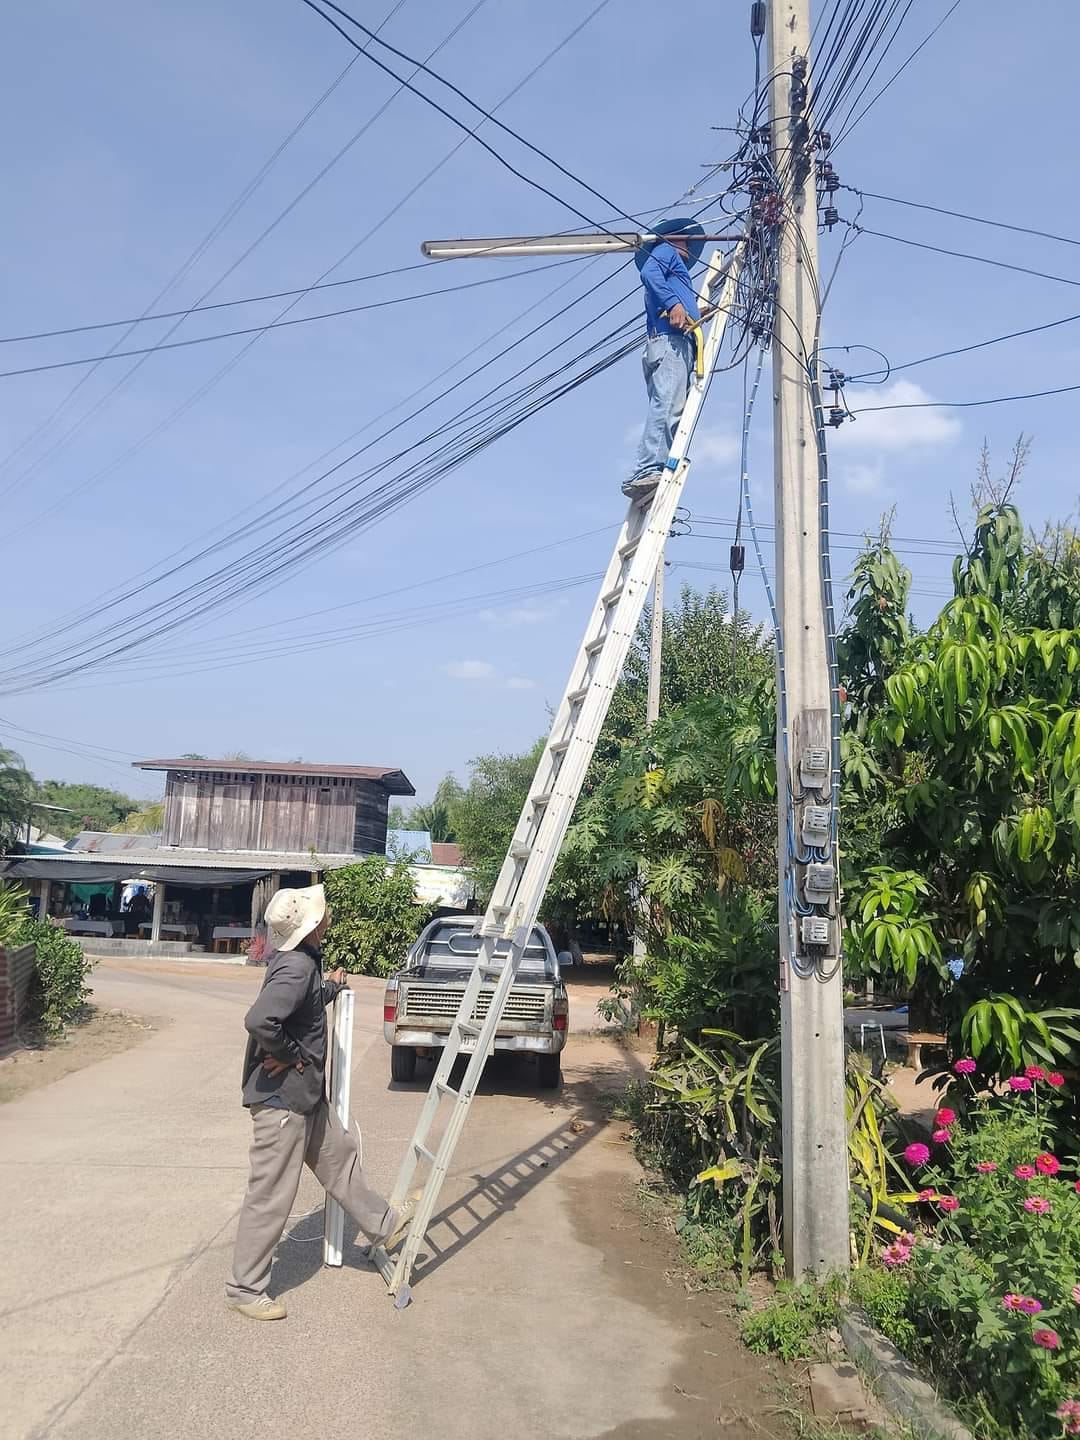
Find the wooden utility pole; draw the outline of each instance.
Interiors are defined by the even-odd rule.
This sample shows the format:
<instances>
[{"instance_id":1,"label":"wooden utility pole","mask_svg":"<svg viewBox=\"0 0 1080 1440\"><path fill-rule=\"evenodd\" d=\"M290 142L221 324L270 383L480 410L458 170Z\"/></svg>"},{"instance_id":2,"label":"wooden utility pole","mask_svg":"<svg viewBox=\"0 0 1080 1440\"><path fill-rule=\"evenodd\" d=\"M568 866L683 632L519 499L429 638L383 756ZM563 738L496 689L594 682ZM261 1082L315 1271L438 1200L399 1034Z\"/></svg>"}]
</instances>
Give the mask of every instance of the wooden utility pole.
<instances>
[{"instance_id":1,"label":"wooden utility pole","mask_svg":"<svg viewBox=\"0 0 1080 1440\"><path fill-rule=\"evenodd\" d=\"M821 575L818 448L809 379L818 323L816 144L810 112L810 0L770 0L768 34L771 148L780 196L777 303L773 350L775 532L780 679L777 736L785 1256L789 1273L797 1278L845 1269L849 1261L849 1234L842 983L834 870L831 893L806 915L808 868L819 888L836 856L832 827L821 835L832 778L832 711ZM800 858L816 850L822 864L807 866Z\"/></svg>"}]
</instances>

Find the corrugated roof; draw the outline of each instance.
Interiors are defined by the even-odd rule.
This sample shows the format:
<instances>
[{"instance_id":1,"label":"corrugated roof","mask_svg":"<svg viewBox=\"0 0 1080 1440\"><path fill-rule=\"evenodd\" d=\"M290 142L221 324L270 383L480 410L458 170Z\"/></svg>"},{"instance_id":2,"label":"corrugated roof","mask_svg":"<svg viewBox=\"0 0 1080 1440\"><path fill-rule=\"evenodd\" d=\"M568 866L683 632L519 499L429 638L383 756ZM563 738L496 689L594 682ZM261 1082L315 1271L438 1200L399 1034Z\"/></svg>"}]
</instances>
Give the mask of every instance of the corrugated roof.
<instances>
[{"instance_id":1,"label":"corrugated roof","mask_svg":"<svg viewBox=\"0 0 1080 1440\"><path fill-rule=\"evenodd\" d=\"M433 842L431 846L432 864L449 867L460 867L463 862L462 852L460 845L450 842Z\"/></svg>"},{"instance_id":2,"label":"corrugated roof","mask_svg":"<svg viewBox=\"0 0 1080 1440\"><path fill-rule=\"evenodd\" d=\"M133 762L133 767L145 770L221 773L221 772L364 779L378 783L391 794L411 796L416 794L415 789L400 769L391 767L279 762L242 759L196 759L180 757L173 759L161 759Z\"/></svg>"},{"instance_id":3,"label":"corrugated roof","mask_svg":"<svg viewBox=\"0 0 1080 1440\"><path fill-rule=\"evenodd\" d=\"M151 833L141 834L82 831L69 842L66 847L70 852L83 853L108 854L130 851L145 852L156 848L160 840L160 835Z\"/></svg>"},{"instance_id":4,"label":"corrugated roof","mask_svg":"<svg viewBox=\"0 0 1080 1440\"><path fill-rule=\"evenodd\" d=\"M432 847L430 833L426 831L387 828L386 852L388 856L404 858L423 852L430 854Z\"/></svg>"},{"instance_id":5,"label":"corrugated roof","mask_svg":"<svg viewBox=\"0 0 1080 1440\"><path fill-rule=\"evenodd\" d=\"M140 850L109 851L107 861L101 853L72 851L59 852L55 858L66 865L113 865L126 871L144 868L165 868L258 870L262 872L308 872L312 870L332 869L358 863L367 857L359 854L312 854L308 852L217 851L171 847L151 848L147 846ZM0 856L0 860L18 861L19 856ZM147 837L126 837L145 841Z\"/></svg>"}]
</instances>

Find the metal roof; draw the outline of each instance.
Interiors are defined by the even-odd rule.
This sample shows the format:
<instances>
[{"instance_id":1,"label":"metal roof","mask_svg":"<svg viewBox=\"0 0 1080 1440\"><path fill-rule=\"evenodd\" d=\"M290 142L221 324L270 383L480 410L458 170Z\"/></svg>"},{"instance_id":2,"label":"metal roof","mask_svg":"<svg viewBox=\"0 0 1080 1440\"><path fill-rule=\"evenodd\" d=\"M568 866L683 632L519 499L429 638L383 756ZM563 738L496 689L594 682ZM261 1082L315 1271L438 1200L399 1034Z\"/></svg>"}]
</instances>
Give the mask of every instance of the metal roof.
<instances>
[{"instance_id":1,"label":"metal roof","mask_svg":"<svg viewBox=\"0 0 1080 1440\"><path fill-rule=\"evenodd\" d=\"M72 852L83 852L100 854L133 851L141 853L157 848L161 836L154 833L139 834L83 831L67 843L65 848Z\"/></svg>"},{"instance_id":2,"label":"metal roof","mask_svg":"<svg viewBox=\"0 0 1080 1440\"><path fill-rule=\"evenodd\" d=\"M145 770L216 773L259 774L365 779L380 784L389 794L411 796L416 794L415 789L401 770L393 767L278 762L243 759L210 759L182 757L174 759L158 759L133 762L133 768Z\"/></svg>"},{"instance_id":3,"label":"metal roof","mask_svg":"<svg viewBox=\"0 0 1080 1440\"><path fill-rule=\"evenodd\" d=\"M272 873L324 871L355 864L366 857L360 855L211 851L164 847L159 849L101 854L74 851L48 856L0 856L0 874L10 878L59 880L73 883L109 880L144 879L192 885L208 885L216 883L240 884Z\"/></svg>"}]
</instances>

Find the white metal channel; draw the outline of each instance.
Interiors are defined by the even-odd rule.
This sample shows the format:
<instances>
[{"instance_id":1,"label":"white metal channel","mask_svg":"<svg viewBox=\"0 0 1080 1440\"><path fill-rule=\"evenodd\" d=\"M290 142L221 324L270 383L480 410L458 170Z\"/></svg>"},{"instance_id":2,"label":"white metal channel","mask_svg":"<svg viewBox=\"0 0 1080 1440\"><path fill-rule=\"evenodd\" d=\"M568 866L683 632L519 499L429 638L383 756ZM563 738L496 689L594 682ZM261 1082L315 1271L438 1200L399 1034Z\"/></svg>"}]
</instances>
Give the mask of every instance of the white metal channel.
<instances>
[{"instance_id":1,"label":"white metal channel","mask_svg":"<svg viewBox=\"0 0 1080 1440\"><path fill-rule=\"evenodd\" d=\"M329 1041L329 1069L330 1101L347 1133L350 1127L350 1100L352 1037L354 994L347 987L339 993L334 1002L332 1023ZM342 1265L342 1255L344 1228L344 1213L339 1203L327 1195L324 1207L324 1265L338 1267Z\"/></svg>"},{"instance_id":2,"label":"white metal channel","mask_svg":"<svg viewBox=\"0 0 1080 1440\"><path fill-rule=\"evenodd\" d=\"M703 303L715 307L714 317L704 323L703 378L693 380L662 480L651 502L630 504L506 858L479 928L481 945L394 1188L391 1205L403 1205L421 1160L431 1166L403 1245L393 1258L380 1246L371 1253L400 1309L410 1302L409 1279L477 1087L572 814L615 687L620 675L681 495L689 464L686 453L720 349L742 257L741 244L726 263L716 250L708 262L700 295ZM473 1019L485 976L494 967L496 943L509 938L511 945L482 1023ZM434 1151L428 1145L442 1099L451 1099L452 1108ZM451 1069L460 1053L471 1054L459 1091L449 1085Z\"/></svg>"}]
</instances>

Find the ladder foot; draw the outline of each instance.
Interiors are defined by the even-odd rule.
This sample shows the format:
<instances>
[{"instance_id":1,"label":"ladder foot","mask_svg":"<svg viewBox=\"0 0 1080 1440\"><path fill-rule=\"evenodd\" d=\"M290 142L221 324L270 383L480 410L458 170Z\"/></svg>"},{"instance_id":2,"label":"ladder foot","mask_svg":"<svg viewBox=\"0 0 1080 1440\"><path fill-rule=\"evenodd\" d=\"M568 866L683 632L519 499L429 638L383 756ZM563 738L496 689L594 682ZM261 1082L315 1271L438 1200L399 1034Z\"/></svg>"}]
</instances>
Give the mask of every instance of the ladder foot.
<instances>
[{"instance_id":1,"label":"ladder foot","mask_svg":"<svg viewBox=\"0 0 1080 1440\"><path fill-rule=\"evenodd\" d=\"M402 1310L408 1307L412 1299L412 1294L411 1287L407 1284L403 1284L394 1297L394 1308L398 1310Z\"/></svg>"}]
</instances>

